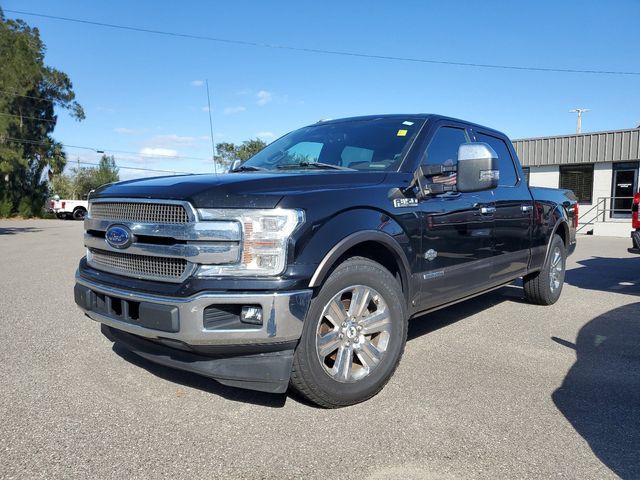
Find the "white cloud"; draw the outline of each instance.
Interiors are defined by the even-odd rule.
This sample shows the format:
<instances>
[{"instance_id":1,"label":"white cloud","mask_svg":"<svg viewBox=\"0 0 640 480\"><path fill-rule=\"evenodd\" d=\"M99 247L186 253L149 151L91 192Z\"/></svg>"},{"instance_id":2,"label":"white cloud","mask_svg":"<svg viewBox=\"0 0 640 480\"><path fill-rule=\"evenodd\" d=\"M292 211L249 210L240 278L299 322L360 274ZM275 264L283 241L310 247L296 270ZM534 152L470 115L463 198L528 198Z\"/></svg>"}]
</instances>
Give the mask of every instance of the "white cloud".
<instances>
[{"instance_id":1,"label":"white cloud","mask_svg":"<svg viewBox=\"0 0 640 480\"><path fill-rule=\"evenodd\" d=\"M119 134L128 135L139 135L144 133L148 131L148 129L140 128L139 129L135 128L117 127L119 128L114 128L114 132Z\"/></svg>"},{"instance_id":2,"label":"white cloud","mask_svg":"<svg viewBox=\"0 0 640 480\"><path fill-rule=\"evenodd\" d=\"M203 86L205 82L202 80L193 80L191 83L192 86L197 87L201 87Z\"/></svg>"},{"instance_id":3,"label":"white cloud","mask_svg":"<svg viewBox=\"0 0 640 480\"><path fill-rule=\"evenodd\" d=\"M209 110L210 110L208 106L204 106L200 108L202 109L201 110L204 112L209 112Z\"/></svg>"},{"instance_id":4,"label":"white cloud","mask_svg":"<svg viewBox=\"0 0 640 480\"><path fill-rule=\"evenodd\" d=\"M272 93L264 90L261 90L256 93L257 102L256 102L258 105L263 106L272 101L273 97Z\"/></svg>"},{"instance_id":5,"label":"white cloud","mask_svg":"<svg viewBox=\"0 0 640 480\"><path fill-rule=\"evenodd\" d=\"M233 107L226 107L223 112L224 112L225 115L228 115L242 112L246 110L247 109L243 106L237 106Z\"/></svg>"},{"instance_id":6,"label":"white cloud","mask_svg":"<svg viewBox=\"0 0 640 480\"><path fill-rule=\"evenodd\" d=\"M273 132L267 131L261 131L256 134L256 136L262 139L271 139L275 137L275 135Z\"/></svg>"},{"instance_id":7,"label":"white cloud","mask_svg":"<svg viewBox=\"0 0 640 480\"><path fill-rule=\"evenodd\" d=\"M160 148L144 147L140 152L141 155L154 156L169 157L173 157L178 156L178 152L176 150L167 148Z\"/></svg>"},{"instance_id":8,"label":"white cloud","mask_svg":"<svg viewBox=\"0 0 640 480\"><path fill-rule=\"evenodd\" d=\"M189 136L181 136L174 134L169 134L167 135L159 135L152 137L149 141L153 146L168 147L178 145L191 145L195 143L197 137Z\"/></svg>"},{"instance_id":9,"label":"white cloud","mask_svg":"<svg viewBox=\"0 0 640 480\"><path fill-rule=\"evenodd\" d=\"M245 88L238 91L237 90L237 95L243 96L250 95L253 93L253 90L252 90L248 88Z\"/></svg>"}]
</instances>

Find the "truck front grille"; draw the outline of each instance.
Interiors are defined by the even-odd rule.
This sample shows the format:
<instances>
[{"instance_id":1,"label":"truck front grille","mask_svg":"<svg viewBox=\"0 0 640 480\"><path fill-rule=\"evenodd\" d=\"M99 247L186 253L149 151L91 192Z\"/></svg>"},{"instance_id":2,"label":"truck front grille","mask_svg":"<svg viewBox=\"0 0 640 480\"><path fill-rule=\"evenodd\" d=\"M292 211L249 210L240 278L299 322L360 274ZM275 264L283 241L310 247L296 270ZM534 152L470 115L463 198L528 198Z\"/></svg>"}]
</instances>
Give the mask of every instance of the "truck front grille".
<instances>
[{"instance_id":1,"label":"truck front grille","mask_svg":"<svg viewBox=\"0 0 640 480\"><path fill-rule=\"evenodd\" d=\"M95 249L90 249L87 259L89 264L96 269L118 274L146 279L163 281L178 282L182 280L187 270L188 264L186 260L178 258L160 257L113 252Z\"/></svg>"},{"instance_id":2,"label":"truck front grille","mask_svg":"<svg viewBox=\"0 0 640 480\"><path fill-rule=\"evenodd\" d=\"M125 221L145 223L176 224L184 224L189 222L189 217L186 210L183 205L175 204L153 203L115 202L95 202L91 204L90 212L91 218L118 221Z\"/></svg>"}]
</instances>

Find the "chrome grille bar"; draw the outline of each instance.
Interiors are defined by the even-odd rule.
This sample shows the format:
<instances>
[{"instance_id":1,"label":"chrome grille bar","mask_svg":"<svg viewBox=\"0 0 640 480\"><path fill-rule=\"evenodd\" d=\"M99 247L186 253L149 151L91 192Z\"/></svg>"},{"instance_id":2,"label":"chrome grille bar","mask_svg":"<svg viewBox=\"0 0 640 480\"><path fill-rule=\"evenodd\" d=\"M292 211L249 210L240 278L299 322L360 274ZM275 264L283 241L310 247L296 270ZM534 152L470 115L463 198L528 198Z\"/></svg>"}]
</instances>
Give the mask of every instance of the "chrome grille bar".
<instances>
[{"instance_id":1,"label":"chrome grille bar","mask_svg":"<svg viewBox=\"0 0 640 480\"><path fill-rule=\"evenodd\" d=\"M187 261L183 259L164 257L156 257L141 255L111 252L97 249L88 249L87 262L96 269L118 274L144 279L174 282L181 282L193 269Z\"/></svg>"},{"instance_id":2,"label":"chrome grille bar","mask_svg":"<svg viewBox=\"0 0 640 480\"><path fill-rule=\"evenodd\" d=\"M90 217L94 219L104 219L116 221L127 221L145 223L176 224L184 224L189 222L189 216L184 206L179 204L165 203L103 202L92 202L90 212Z\"/></svg>"},{"instance_id":3,"label":"chrome grille bar","mask_svg":"<svg viewBox=\"0 0 640 480\"><path fill-rule=\"evenodd\" d=\"M201 220L197 212L189 202L180 200L123 198L106 197L90 199L89 212L84 221L87 262L93 268L107 272L135 278L178 283L184 281L195 272L199 265L221 265L237 263L241 257L242 225L235 219L213 219ZM129 230L131 242L126 248L117 248L106 241L106 232L115 225Z\"/></svg>"}]
</instances>

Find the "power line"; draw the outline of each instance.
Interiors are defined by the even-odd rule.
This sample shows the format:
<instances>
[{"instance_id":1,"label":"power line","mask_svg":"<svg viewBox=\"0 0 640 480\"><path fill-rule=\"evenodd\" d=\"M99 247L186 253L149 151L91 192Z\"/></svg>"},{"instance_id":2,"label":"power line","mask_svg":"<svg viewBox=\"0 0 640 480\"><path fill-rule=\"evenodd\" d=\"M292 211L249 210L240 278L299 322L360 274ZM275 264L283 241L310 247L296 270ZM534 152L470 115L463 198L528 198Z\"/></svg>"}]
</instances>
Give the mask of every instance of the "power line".
<instances>
[{"instance_id":1,"label":"power line","mask_svg":"<svg viewBox=\"0 0 640 480\"><path fill-rule=\"evenodd\" d=\"M183 174L188 175L193 173L190 172L185 172L169 170L152 169L146 168L135 167L116 165L117 168L121 169L136 170L153 172L162 173ZM84 165L99 166L99 163L95 163L83 161L69 161L71 162Z\"/></svg>"},{"instance_id":2,"label":"power line","mask_svg":"<svg viewBox=\"0 0 640 480\"><path fill-rule=\"evenodd\" d=\"M510 65L462 62L419 58L391 56L344 51L319 49L241 40L159 30L100 22L81 19L14 10L5 10L6 12L63 21L123 30L167 36L209 41L229 44L267 48L312 53L395 61L456 66L491 69L531 71L561 73L576 73L587 74L640 76L640 72L626 71L617 71L582 69L556 68L537 67Z\"/></svg>"},{"instance_id":3,"label":"power line","mask_svg":"<svg viewBox=\"0 0 640 480\"><path fill-rule=\"evenodd\" d=\"M0 90L0 93L2 93L13 96L38 100L48 102L53 104L54 100L38 97L27 95L22 95L15 92L4 90Z\"/></svg>"},{"instance_id":4,"label":"power line","mask_svg":"<svg viewBox=\"0 0 640 480\"><path fill-rule=\"evenodd\" d=\"M153 158L161 157L166 158L181 159L198 160L207 161L211 159L200 157L194 157L178 155L154 154L121 150L109 149L100 149L93 147L73 145L60 143L60 145L70 148L89 150L98 153L103 153L107 152L112 153L128 154L142 157ZM24 139L20 139L9 137L5 137L5 139L14 142L45 146L50 145L51 143L36 141L38 140Z\"/></svg>"},{"instance_id":5,"label":"power line","mask_svg":"<svg viewBox=\"0 0 640 480\"><path fill-rule=\"evenodd\" d=\"M185 174L191 174L191 172L186 172L174 170L169 170L155 169L145 168L126 166L117 165L119 168L135 170L148 171L162 173ZM7 136L6 140L37 145L47 146L51 143L39 142L30 140L26 140L14 139ZM95 166L99 166L99 163L95 163L77 160L75 163ZM77 148L91 150L95 151L92 147L87 147L75 146L62 144L61 145L72 148Z\"/></svg>"},{"instance_id":6,"label":"power line","mask_svg":"<svg viewBox=\"0 0 640 480\"><path fill-rule=\"evenodd\" d=\"M26 116L19 115L0 112L0 115L14 117L22 119L27 119L41 121L43 122L56 123L56 120L41 119L41 118Z\"/></svg>"}]
</instances>

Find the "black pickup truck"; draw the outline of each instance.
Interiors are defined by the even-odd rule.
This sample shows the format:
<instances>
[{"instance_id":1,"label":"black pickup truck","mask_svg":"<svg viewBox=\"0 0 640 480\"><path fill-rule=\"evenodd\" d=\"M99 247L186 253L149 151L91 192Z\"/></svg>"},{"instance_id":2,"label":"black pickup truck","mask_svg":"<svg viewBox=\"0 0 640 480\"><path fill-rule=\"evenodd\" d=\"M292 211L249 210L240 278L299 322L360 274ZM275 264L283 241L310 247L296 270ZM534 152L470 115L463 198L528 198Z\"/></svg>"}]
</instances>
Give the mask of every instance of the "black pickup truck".
<instances>
[{"instance_id":1,"label":"black pickup truck","mask_svg":"<svg viewBox=\"0 0 640 480\"><path fill-rule=\"evenodd\" d=\"M87 316L101 323L104 335L148 360L211 377L223 384L270 392L285 392L289 386L316 404L326 407L339 407L367 400L381 390L398 365L405 346L409 319L494 289L522 276L525 296L532 303L548 305L558 301L563 284L566 258L574 249L578 207L571 191L528 187L511 141L502 133L479 125L434 114L368 116L320 122L286 134L228 174L175 176L122 182L103 187L91 194L84 239L87 251L76 273L75 300Z\"/></svg>"}]
</instances>

